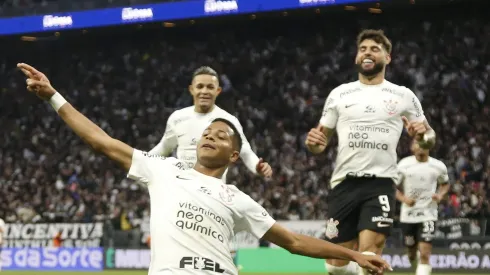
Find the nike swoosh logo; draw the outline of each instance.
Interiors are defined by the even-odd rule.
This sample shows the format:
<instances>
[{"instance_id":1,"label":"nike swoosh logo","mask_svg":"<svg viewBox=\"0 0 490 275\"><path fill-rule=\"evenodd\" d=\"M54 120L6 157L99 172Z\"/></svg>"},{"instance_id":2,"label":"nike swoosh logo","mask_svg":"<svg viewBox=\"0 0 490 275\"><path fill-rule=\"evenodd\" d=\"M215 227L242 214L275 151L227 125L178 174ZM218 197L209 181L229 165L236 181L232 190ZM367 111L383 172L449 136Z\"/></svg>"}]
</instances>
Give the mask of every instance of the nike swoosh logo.
<instances>
[{"instance_id":1,"label":"nike swoosh logo","mask_svg":"<svg viewBox=\"0 0 490 275\"><path fill-rule=\"evenodd\" d=\"M181 135L176 136L179 138L185 135L186 134L183 134Z\"/></svg>"},{"instance_id":2,"label":"nike swoosh logo","mask_svg":"<svg viewBox=\"0 0 490 275\"><path fill-rule=\"evenodd\" d=\"M192 179L184 178L180 177L182 176L177 175L176 178L183 180L190 180Z\"/></svg>"},{"instance_id":3,"label":"nike swoosh logo","mask_svg":"<svg viewBox=\"0 0 490 275\"><path fill-rule=\"evenodd\" d=\"M345 105L345 108L347 108L351 107L355 105L358 105L356 104L352 104L348 105Z\"/></svg>"},{"instance_id":4,"label":"nike swoosh logo","mask_svg":"<svg viewBox=\"0 0 490 275\"><path fill-rule=\"evenodd\" d=\"M380 222L378 222L377 225L379 227L387 227L391 226L391 224L387 224Z\"/></svg>"}]
</instances>

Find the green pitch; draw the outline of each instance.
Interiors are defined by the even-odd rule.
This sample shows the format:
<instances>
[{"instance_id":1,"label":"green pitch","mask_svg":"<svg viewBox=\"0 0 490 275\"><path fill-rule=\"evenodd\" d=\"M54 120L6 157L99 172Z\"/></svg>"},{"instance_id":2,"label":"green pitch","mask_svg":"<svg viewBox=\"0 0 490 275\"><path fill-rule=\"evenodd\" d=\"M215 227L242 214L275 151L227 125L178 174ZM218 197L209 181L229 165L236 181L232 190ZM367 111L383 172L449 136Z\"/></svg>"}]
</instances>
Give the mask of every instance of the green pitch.
<instances>
[{"instance_id":1,"label":"green pitch","mask_svg":"<svg viewBox=\"0 0 490 275\"><path fill-rule=\"evenodd\" d=\"M145 275L148 273L145 271L114 271L92 272L56 272L24 271L1 271L0 274L3 275L62 275ZM253 273L244 273L243 275L285 275L283 274L277 274L269 273L263 274ZM385 275L411 275L415 273L398 273L390 272ZM475 275L475 273L451 273L451 275ZM294 274L287 274L290 275L312 275L311 273L303 274L296 273ZM440 273L432 273L435 274L442 274Z\"/></svg>"}]
</instances>

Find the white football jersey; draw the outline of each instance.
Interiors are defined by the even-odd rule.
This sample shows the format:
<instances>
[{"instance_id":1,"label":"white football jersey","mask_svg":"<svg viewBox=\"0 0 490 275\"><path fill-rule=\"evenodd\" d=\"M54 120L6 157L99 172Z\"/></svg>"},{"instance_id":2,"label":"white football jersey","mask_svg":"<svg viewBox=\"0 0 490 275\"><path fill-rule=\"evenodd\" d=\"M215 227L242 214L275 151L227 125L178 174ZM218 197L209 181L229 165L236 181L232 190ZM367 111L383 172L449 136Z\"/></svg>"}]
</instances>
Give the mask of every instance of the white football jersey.
<instances>
[{"instance_id":1,"label":"white football jersey","mask_svg":"<svg viewBox=\"0 0 490 275\"><path fill-rule=\"evenodd\" d=\"M436 221L438 218L438 206L436 202L432 200L432 195L437 192L438 184L444 183L448 183L449 179L446 165L442 162L431 157L425 162L419 162L414 155L401 160L398 165L400 176L399 183L403 183L402 190L405 196L415 199L416 201L415 205L411 207L403 203L401 207L400 216L401 223L419 223L427 221Z\"/></svg>"},{"instance_id":2,"label":"white football jersey","mask_svg":"<svg viewBox=\"0 0 490 275\"><path fill-rule=\"evenodd\" d=\"M168 119L165 133L159 144L148 153L158 155L169 156L177 148L176 156L180 160L186 162L188 168L193 168L197 160L197 151L196 153L197 144L201 137L204 131L212 121L218 118L222 118L227 120L234 124L242 138L242 148L240 153L240 157L249 170L255 173L257 164L259 159L252 149L248 141L243 132L243 128L237 118L224 110L215 105L212 111L208 113L196 113L193 106L187 107L173 112Z\"/></svg>"},{"instance_id":3,"label":"white football jersey","mask_svg":"<svg viewBox=\"0 0 490 275\"><path fill-rule=\"evenodd\" d=\"M411 90L385 80L380 85L365 85L358 81L344 84L332 90L325 103L320 125L332 129L336 129L339 142L335 169L331 179L332 188L344 180L347 174L356 175L374 175L382 177L397 179L397 159L396 148L403 129L402 116L406 116L410 121L424 121L425 117L420 102Z\"/></svg>"},{"instance_id":4,"label":"white football jersey","mask_svg":"<svg viewBox=\"0 0 490 275\"><path fill-rule=\"evenodd\" d=\"M6 225L4 220L0 218L0 248L3 242L3 237L6 233Z\"/></svg>"},{"instance_id":5,"label":"white football jersey","mask_svg":"<svg viewBox=\"0 0 490 275\"><path fill-rule=\"evenodd\" d=\"M151 259L149 274L238 274L230 252L232 247L231 241L236 232L247 231L259 239L271 228L275 221L262 206L232 185L227 185L220 179L204 175L192 169L185 169L185 164L174 158L166 158L146 153L134 149L131 166L128 177L146 185L149 191L151 208L150 224L151 244Z\"/></svg>"}]
</instances>

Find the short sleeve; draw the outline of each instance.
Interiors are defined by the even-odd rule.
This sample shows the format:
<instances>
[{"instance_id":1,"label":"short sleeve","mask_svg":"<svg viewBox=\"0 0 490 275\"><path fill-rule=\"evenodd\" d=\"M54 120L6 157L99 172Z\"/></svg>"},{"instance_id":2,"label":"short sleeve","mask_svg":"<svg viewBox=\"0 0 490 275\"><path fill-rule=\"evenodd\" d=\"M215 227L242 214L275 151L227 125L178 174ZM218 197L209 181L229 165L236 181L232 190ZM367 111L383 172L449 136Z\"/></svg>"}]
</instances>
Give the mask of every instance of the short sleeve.
<instances>
[{"instance_id":1,"label":"short sleeve","mask_svg":"<svg viewBox=\"0 0 490 275\"><path fill-rule=\"evenodd\" d=\"M441 170L439 175L437 179L437 181L439 184L448 183L449 181L448 171L446 165L443 163L441 163Z\"/></svg>"},{"instance_id":2,"label":"short sleeve","mask_svg":"<svg viewBox=\"0 0 490 275\"><path fill-rule=\"evenodd\" d=\"M261 205L256 202L249 196L241 192L240 193L240 198L236 201L236 205L239 217L235 222L235 233L246 231L250 233L254 236L259 239L263 237L264 235L274 224L276 222L270 215Z\"/></svg>"},{"instance_id":3,"label":"short sleeve","mask_svg":"<svg viewBox=\"0 0 490 275\"><path fill-rule=\"evenodd\" d=\"M334 129L336 126L338 119L339 116L337 107L338 101L336 89L334 89L329 95L326 100L323 110L321 119L320 120L320 125L321 125L327 128Z\"/></svg>"},{"instance_id":4,"label":"short sleeve","mask_svg":"<svg viewBox=\"0 0 490 275\"><path fill-rule=\"evenodd\" d=\"M423 109L419 100L417 97L410 89L406 88L407 92L407 100L409 100L406 105L406 108L402 114L404 116L410 121L422 122L426 119L424 114Z\"/></svg>"},{"instance_id":5,"label":"short sleeve","mask_svg":"<svg viewBox=\"0 0 490 275\"><path fill-rule=\"evenodd\" d=\"M405 161L403 158L398 164L397 166L398 170L398 177L396 183L396 185L400 185L404 181L405 177L405 169L404 165Z\"/></svg>"},{"instance_id":6,"label":"short sleeve","mask_svg":"<svg viewBox=\"0 0 490 275\"><path fill-rule=\"evenodd\" d=\"M162 169L167 169L172 165L179 167L180 162L173 158L167 158L157 155L152 155L146 152L135 149L133 151L131 167L130 168L127 177L145 185L149 185L153 179L153 175L157 173L161 173ZM172 159L177 161L173 162Z\"/></svg>"}]
</instances>

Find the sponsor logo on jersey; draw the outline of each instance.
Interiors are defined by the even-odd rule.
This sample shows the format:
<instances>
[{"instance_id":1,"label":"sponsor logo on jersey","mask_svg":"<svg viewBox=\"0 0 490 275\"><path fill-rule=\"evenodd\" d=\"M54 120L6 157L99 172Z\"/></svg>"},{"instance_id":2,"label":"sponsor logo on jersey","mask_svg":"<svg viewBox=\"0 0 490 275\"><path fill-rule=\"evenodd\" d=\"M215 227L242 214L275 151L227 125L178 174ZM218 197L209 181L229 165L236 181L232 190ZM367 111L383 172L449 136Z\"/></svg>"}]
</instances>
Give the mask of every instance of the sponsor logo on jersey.
<instances>
[{"instance_id":1,"label":"sponsor logo on jersey","mask_svg":"<svg viewBox=\"0 0 490 275\"><path fill-rule=\"evenodd\" d=\"M327 222L325 233L325 235L328 239L332 239L338 237L339 232L337 226L340 223L336 220L333 220L331 217Z\"/></svg>"},{"instance_id":2,"label":"sponsor logo on jersey","mask_svg":"<svg viewBox=\"0 0 490 275\"><path fill-rule=\"evenodd\" d=\"M390 99L391 100L384 100L385 110L389 115L391 115L396 114L397 110L397 106L398 102Z\"/></svg>"},{"instance_id":3,"label":"sponsor logo on jersey","mask_svg":"<svg viewBox=\"0 0 490 275\"><path fill-rule=\"evenodd\" d=\"M343 97L351 94L356 92L360 92L361 90L360 88L356 88L354 89L350 89L346 91L341 92L340 94L340 98L344 98Z\"/></svg>"},{"instance_id":4,"label":"sponsor logo on jersey","mask_svg":"<svg viewBox=\"0 0 490 275\"><path fill-rule=\"evenodd\" d=\"M215 261L208 258L200 257L195 257L187 256L189 257L184 257L180 260L179 267L182 268L187 268L206 271L210 271L218 273L224 273L225 271L226 270L222 269L220 264Z\"/></svg>"},{"instance_id":5,"label":"sponsor logo on jersey","mask_svg":"<svg viewBox=\"0 0 490 275\"><path fill-rule=\"evenodd\" d=\"M381 133L390 134L390 129L385 127L366 125L368 126L360 125L353 125L349 127L350 131L348 135L348 144L349 148L354 149L358 148L363 149L371 149L388 151L388 144L386 143L378 142L377 140L370 138L370 134L375 133Z\"/></svg>"},{"instance_id":6,"label":"sponsor logo on jersey","mask_svg":"<svg viewBox=\"0 0 490 275\"><path fill-rule=\"evenodd\" d=\"M415 97L413 99L412 97L412 102L414 106L415 114L416 112L416 117L420 117L422 115L422 111L420 106Z\"/></svg>"},{"instance_id":7,"label":"sponsor logo on jersey","mask_svg":"<svg viewBox=\"0 0 490 275\"><path fill-rule=\"evenodd\" d=\"M194 231L195 233L215 239L222 243L225 243L226 238L214 227L219 226L225 226L225 219L221 216L215 213L212 209L206 208L196 205L191 202L179 202L179 209L176 214L176 226L185 231Z\"/></svg>"},{"instance_id":8,"label":"sponsor logo on jersey","mask_svg":"<svg viewBox=\"0 0 490 275\"><path fill-rule=\"evenodd\" d=\"M404 93L400 91L394 90L396 89L388 88L382 88L382 92L386 92L396 95L400 97L404 97Z\"/></svg>"},{"instance_id":9,"label":"sponsor logo on jersey","mask_svg":"<svg viewBox=\"0 0 490 275\"><path fill-rule=\"evenodd\" d=\"M374 106L370 105L366 106L364 113L374 113L376 112L376 108Z\"/></svg>"}]
</instances>

